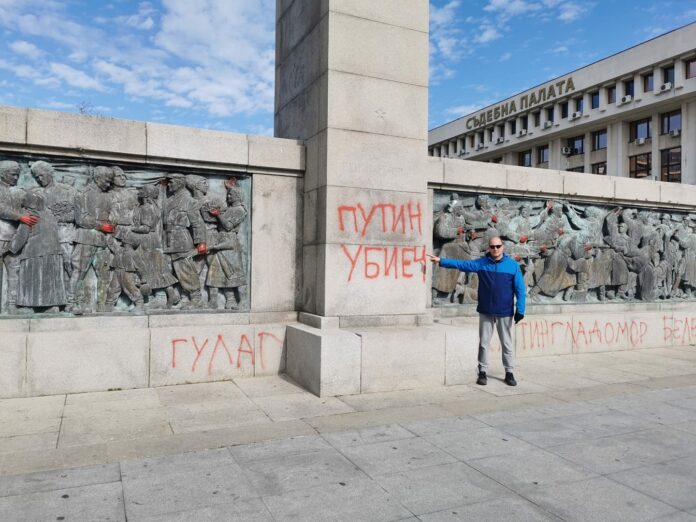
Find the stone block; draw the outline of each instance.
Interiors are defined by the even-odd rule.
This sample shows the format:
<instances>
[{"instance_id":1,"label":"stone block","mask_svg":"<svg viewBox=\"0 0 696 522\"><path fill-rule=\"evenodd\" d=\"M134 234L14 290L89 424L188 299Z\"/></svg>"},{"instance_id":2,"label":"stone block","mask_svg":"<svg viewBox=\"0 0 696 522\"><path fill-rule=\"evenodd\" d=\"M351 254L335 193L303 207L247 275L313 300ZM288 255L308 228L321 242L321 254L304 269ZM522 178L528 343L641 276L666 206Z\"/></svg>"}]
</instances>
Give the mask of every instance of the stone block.
<instances>
[{"instance_id":1,"label":"stone block","mask_svg":"<svg viewBox=\"0 0 696 522\"><path fill-rule=\"evenodd\" d=\"M249 324L275 323L281 323L296 322L298 319L298 313L295 311L282 311L280 312L258 312L249 314Z\"/></svg>"},{"instance_id":2,"label":"stone block","mask_svg":"<svg viewBox=\"0 0 696 522\"><path fill-rule=\"evenodd\" d=\"M341 316L339 319L340 328L345 328L349 329L362 328L397 326L418 326L421 315L409 314L391 314L387 315L371 315ZM426 314L422 314L424 317Z\"/></svg>"},{"instance_id":3,"label":"stone block","mask_svg":"<svg viewBox=\"0 0 696 522\"><path fill-rule=\"evenodd\" d=\"M325 242L326 234L326 192L327 188L324 186L310 191L305 191L304 196L302 232L303 240L303 244L313 244Z\"/></svg>"},{"instance_id":4,"label":"stone block","mask_svg":"<svg viewBox=\"0 0 696 522\"><path fill-rule=\"evenodd\" d=\"M632 325L637 325L637 331L635 326L633 328L634 333L633 337L629 336L629 348L632 349L662 347L671 345L672 340L673 314L658 312L638 312L634 313L626 312L625 316L629 326ZM694 335L694 342L696 342L696 335ZM696 334L696 327L694 328L694 334ZM694 314L694 320L696 320L696 314Z\"/></svg>"},{"instance_id":5,"label":"stone block","mask_svg":"<svg viewBox=\"0 0 696 522\"><path fill-rule=\"evenodd\" d=\"M149 331L145 328L132 328L97 330L73 330L36 332L28 334L27 355L27 383L29 395L44 395L93 391L104 391L112 389L140 388L148 386Z\"/></svg>"},{"instance_id":6,"label":"stone block","mask_svg":"<svg viewBox=\"0 0 696 522\"><path fill-rule=\"evenodd\" d=\"M361 340L358 335L344 330L320 330L299 324L288 326L286 336L287 352L286 373L299 384L320 397L353 394L360 393L361 371Z\"/></svg>"},{"instance_id":7,"label":"stone block","mask_svg":"<svg viewBox=\"0 0 696 522\"><path fill-rule=\"evenodd\" d=\"M325 73L307 88L283 106L276 109L274 124L275 133L277 137L306 140L310 138L326 128L328 81L328 73Z\"/></svg>"},{"instance_id":8,"label":"stone block","mask_svg":"<svg viewBox=\"0 0 696 522\"><path fill-rule=\"evenodd\" d=\"M243 376L253 376L256 357L256 332L253 326L220 326L194 326L178 328L160 328L151 330L150 357L150 386L158 386L226 380Z\"/></svg>"},{"instance_id":9,"label":"stone block","mask_svg":"<svg viewBox=\"0 0 696 522\"><path fill-rule=\"evenodd\" d=\"M563 194L566 196L578 196L600 198L605 198L614 194L614 176L589 175L585 173L562 172L561 176L563 180Z\"/></svg>"},{"instance_id":10,"label":"stone block","mask_svg":"<svg viewBox=\"0 0 696 522\"><path fill-rule=\"evenodd\" d=\"M326 71L328 66L328 53L323 50L328 48L328 17L323 17L310 31L282 60L277 62L278 66L276 70L275 101L276 111L283 107L294 98L302 92ZM279 33L282 37L282 26Z\"/></svg>"},{"instance_id":11,"label":"stone block","mask_svg":"<svg viewBox=\"0 0 696 522\"><path fill-rule=\"evenodd\" d=\"M260 376L277 375L285 371L286 363L286 345L285 341L287 325L277 324L266 324L254 326L255 348L255 376Z\"/></svg>"},{"instance_id":12,"label":"stone block","mask_svg":"<svg viewBox=\"0 0 696 522\"><path fill-rule=\"evenodd\" d=\"M254 239L251 246L252 269L251 278L251 308L254 312L265 311L287 311L296 309L297 285L299 270L299 248L302 240L298 236L301 229L302 209L298 203L302 189L301 180L297 178L273 176L254 175L252 191L252 235Z\"/></svg>"},{"instance_id":13,"label":"stone block","mask_svg":"<svg viewBox=\"0 0 696 522\"><path fill-rule=\"evenodd\" d=\"M692 206L696 200L696 187L680 183L659 182L660 202L664 204L680 204Z\"/></svg>"},{"instance_id":14,"label":"stone block","mask_svg":"<svg viewBox=\"0 0 696 522\"><path fill-rule=\"evenodd\" d=\"M599 313L597 314L574 314L571 318L571 328L566 328L566 336L570 338L573 348L573 353L599 352L628 349L632 346L637 346L644 335L644 326L638 321L629 320L624 313Z\"/></svg>"},{"instance_id":15,"label":"stone block","mask_svg":"<svg viewBox=\"0 0 696 522\"><path fill-rule=\"evenodd\" d=\"M146 124L142 122L104 117L90 116L32 109L28 109L27 122L27 145L57 148L91 150L143 156L146 155Z\"/></svg>"},{"instance_id":16,"label":"stone block","mask_svg":"<svg viewBox=\"0 0 696 522\"><path fill-rule=\"evenodd\" d=\"M180 313L158 314L148 316L149 321L148 326L151 328L161 328L190 326L195 327L199 326L232 325L246 325L250 323L249 313L236 313L225 311L214 313Z\"/></svg>"},{"instance_id":17,"label":"stone block","mask_svg":"<svg viewBox=\"0 0 696 522\"><path fill-rule=\"evenodd\" d=\"M26 342L27 334L18 332L4 332L0 344L0 368L2 368L2 372L0 372L0 398L6 398L21 397L26 394Z\"/></svg>"},{"instance_id":18,"label":"stone block","mask_svg":"<svg viewBox=\"0 0 696 522\"><path fill-rule=\"evenodd\" d=\"M507 188L510 190L528 192L536 194L542 193L551 194L563 194L563 178L558 171L545 169L522 167L506 166L507 176Z\"/></svg>"},{"instance_id":19,"label":"stone block","mask_svg":"<svg viewBox=\"0 0 696 522\"><path fill-rule=\"evenodd\" d=\"M538 312L533 315L527 315L524 321L515 326L515 341L516 355L520 357L569 354L573 352L576 342L576 326L571 315L558 315L540 314Z\"/></svg>"},{"instance_id":20,"label":"stone block","mask_svg":"<svg viewBox=\"0 0 696 522\"><path fill-rule=\"evenodd\" d=\"M140 329L148 327L148 318L145 316L93 316L91 317L72 317L34 318L30 319L29 328L31 332L86 331Z\"/></svg>"},{"instance_id":21,"label":"stone block","mask_svg":"<svg viewBox=\"0 0 696 522\"><path fill-rule=\"evenodd\" d=\"M0 332L28 332L30 328L30 319L2 319L0 322Z\"/></svg>"},{"instance_id":22,"label":"stone block","mask_svg":"<svg viewBox=\"0 0 696 522\"><path fill-rule=\"evenodd\" d=\"M647 180L615 177L614 182L615 189L614 198L618 200L631 201L635 200L659 203L660 193L656 188L653 182Z\"/></svg>"},{"instance_id":23,"label":"stone block","mask_svg":"<svg viewBox=\"0 0 696 522\"><path fill-rule=\"evenodd\" d=\"M304 147L301 142L295 140L291 140L261 136L249 135L248 140L249 165L256 167L272 168L284 170L303 171L305 167Z\"/></svg>"},{"instance_id":24,"label":"stone block","mask_svg":"<svg viewBox=\"0 0 696 522\"><path fill-rule=\"evenodd\" d=\"M686 346L696 344L696 314L692 309L688 311L684 310L676 310L672 312L661 312L659 315L660 320L658 324L662 334L663 346Z\"/></svg>"},{"instance_id":25,"label":"stone block","mask_svg":"<svg viewBox=\"0 0 696 522\"><path fill-rule=\"evenodd\" d=\"M327 167L326 156L328 137L328 129L327 128L305 141L306 153L306 169L304 179L304 191L308 192L326 184L327 174Z\"/></svg>"},{"instance_id":26,"label":"stone block","mask_svg":"<svg viewBox=\"0 0 696 522\"><path fill-rule=\"evenodd\" d=\"M301 308L307 312L324 315L324 280L325 268L324 264L325 256L325 245L305 245L302 250L302 289L300 298Z\"/></svg>"},{"instance_id":27,"label":"stone block","mask_svg":"<svg viewBox=\"0 0 696 522\"><path fill-rule=\"evenodd\" d=\"M299 316L298 318L299 322L313 328L324 329L330 328L331 329L336 329L340 327L340 322L338 317L326 317L299 311Z\"/></svg>"},{"instance_id":28,"label":"stone block","mask_svg":"<svg viewBox=\"0 0 696 522\"><path fill-rule=\"evenodd\" d=\"M420 140L359 132L332 128L327 130L326 151L326 163L321 172L328 175L319 174L317 178L317 187L326 184L365 189L394 190L396 182L400 191L424 193L426 187L422 175L426 168L427 153L425 140Z\"/></svg>"},{"instance_id":29,"label":"stone block","mask_svg":"<svg viewBox=\"0 0 696 522\"><path fill-rule=\"evenodd\" d=\"M377 2L364 2L360 0L332 0L329 9L334 12L338 12L399 27L403 27L422 32L428 32L428 3L421 0L381 0Z\"/></svg>"},{"instance_id":30,"label":"stone block","mask_svg":"<svg viewBox=\"0 0 696 522\"><path fill-rule=\"evenodd\" d=\"M426 180L428 184L440 184L444 183L445 175L445 169L444 162L439 158L429 157L426 162L425 175Z\"/></svg>"},{"instance_id":31,"label":"stone block","mask_svg":"<svg viewBox=\"0 0 696 522\"><path fill-rule=\"evenodd\" d=\"M319 306L316 313L327 316L355 316L380 315L422 314L425 310L427 281L424 264L421 260L424 256L425 247L412 247L396 245L366 246L359 244L330 244L325 246L326 256L326 272L332 275L321 280L324 287L322 293L317 296Z\"/></svg>"},{"instance_id":32,"label":"stone block","mask_svg":"<svg viewBox=\"0 0 696 522\"><path fill-rule=\"evenodd\" d=\"M325 2L321 1L309 1L290 2L284 1L284 8L280 17L276 25L276 63L280 63L285 60L288 56L295 48L306 36L309 32L313 30L326 12ZM321 50L316 48L315 52Z\"/></svg>"},{"instance_id":33,"label":"stone block","mask_svg":"<svg viewBox=\"0 0 696 522\"><path fill-rule=\"evenodd\" d=\"M0 106L0 142L8 143L26 144L27 114L28 110L20 108L5 106Z\"/></svg>"},{"instance_id":34,"label":"stone block","mask_svg":"<svg viewBox=\"0 0 696 522\"><path fill-rule=\"evenodd\" d=\"M147 123L147 157L180 159L181 160L240 165L247 165L249 158L249 147L246 135L234 133L151 123Z\"/></svg>"},{"instance_id":35,"label":"stone block","mask_svg":"<svg viewBox=\"0 0 696 522\"><path fill-rule=\"evenodd\" d=\"M427 140L427 87L411 85L392 81L340 72L331 70L328 75L332 91L328 100L327 113L328 118L327 123L329 127L422 140Z\"/></svg>"},{"instance_id":36,"label":"stone block","mask_svg":"<svg viewBox=\"0 0 696 522\"><path fill-rule=\"evenodd\" d=\"M385 24L362 17L349 16L338 12L331 12L329 16L330 32L329 61L329 69L426 87L428 83L428 33Z\"/></svg>"},{"instance_id":37,"label":"stone block","mask_svg":"<svg viewBox=\"0 0 696 522\"><path fill-rule=\"evenodd\" d=\"M444 164L444 183L451 185L470 188L503 189L507 188L507 180L506 167L503 165L472 161L466 161L451 159L438 159Z\"/></svg>"},{"instance_id":38,"label":"stone block","mask_svg":"<svg viewBox=\"0 0 696 522\"><path fill-rule=\"evenodd\" d=\"M362 338L361 393L415 388L442 385L445 379L445 329L438 326L430 327L414 327L365 329L355 332Z\"/></svg>"},{"instance_id":39,"label":"stone block","mask_svg":"<svg viewBox=\"0 0 696 522\"><path fill-rule=\"evenodd\" d=\"M420 193L365 189L333 186L329 186L326 190L326 237L318 237L319 242L366 245L395 245L424 246L428 235L426 227L428 216L427 196L425 192Z\"/></svg>"},{"instance_id":40,"label":"stone block","mask_svg":"<svg viewBox=\"0 0 696 522\"><path fill-rule=\"evenodd\" d=\"M469 384L475 382L477 376L478 366L478 346L479 342L478 329L477 324L473 324L454 328L448 328L444 331L446 335L445 344L445 385Z\"/></svg>"}]
</instances>

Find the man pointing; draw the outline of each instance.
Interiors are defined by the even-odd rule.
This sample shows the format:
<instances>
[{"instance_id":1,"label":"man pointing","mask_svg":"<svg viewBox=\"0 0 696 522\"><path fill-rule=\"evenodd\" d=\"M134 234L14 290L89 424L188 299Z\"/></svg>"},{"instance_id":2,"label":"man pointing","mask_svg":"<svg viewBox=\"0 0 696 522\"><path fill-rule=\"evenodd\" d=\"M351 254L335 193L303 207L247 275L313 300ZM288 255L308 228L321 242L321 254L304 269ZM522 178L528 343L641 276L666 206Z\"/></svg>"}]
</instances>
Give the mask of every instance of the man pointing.
<instances>
[{"instance_id":1,"label":"man pointing","mask_svg":"<svg viewBox=\"0 0 696 522\"><path fill-rule=\"evenodd\" d=\"M494 236L489 238L487 255L476 260L459 260L447 259L428 254L430 261L439 263L440 267L457 269L464 272L474 272L478 274L479 283L478 294L479 329L478 376L477 385L487 385L488 351L495 324L502 347L502 355L506 384L513 386L517 384L513 374L514 360L511 331L513 322L518 323L524 318L526 297L526 290L519 264L504 254L504 246L500 237Z\"/></svg>"}]
</instances>

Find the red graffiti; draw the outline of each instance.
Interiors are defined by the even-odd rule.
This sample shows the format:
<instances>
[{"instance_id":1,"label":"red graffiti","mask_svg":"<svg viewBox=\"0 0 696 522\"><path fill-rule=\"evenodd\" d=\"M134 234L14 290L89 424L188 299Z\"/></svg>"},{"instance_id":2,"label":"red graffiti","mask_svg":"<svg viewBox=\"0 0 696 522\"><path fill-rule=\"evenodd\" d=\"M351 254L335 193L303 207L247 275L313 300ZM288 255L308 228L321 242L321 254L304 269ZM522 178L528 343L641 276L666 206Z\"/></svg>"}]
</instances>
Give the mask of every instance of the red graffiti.
<instances>
[{"instance_id":1,"label":"red graffiti","mask_svg":"<svg viewBox=\"0 0 696 522\"><path fill-rule=\"evenodd\" d=\"M171 368L177 368L177 354L181 355L181 350L192 348L194 353L191 368L192 374L197 371L198 363L203 357L207 357L207 374L212 376L215 360L220 357L217 352L226 354L226 358L221 359L227 364L240 368L247 360L253 368L256 363L256 354L253 344L246 334L241 335L236 349L229 349L234 344L228 344L221 333L213 337L206 337L202 340L193 336L189 338L179 338L171 340ZM282 350L283 340L274 334L267 332L260 332L258 334L259 361L261 368L265 370L264 357L264 351L268 348L266 339L272 339Z\"/></svg>"},{"instance_id":2,"label":"red graffiti","mask_svg":"<svg viewBox=\"0 0 696 522\"><path fill-rule=\"evenodd\" d=\"M696 317L677 316L671 315L666 315L662 317L663 323L663 339L666 344L687 345L696 344Z\"/></svg>"},{"instance_id":3,"label":"red graffiti","mask_svg":"<svg viewBox=\"0 0 696 522\"><path fill-rule=\"evenodd\" d=\"M423 216L420 202L409 201L405 204L383 203L373 204L367 213L361 202L355 205L342 205L337 207L340 232L346 232L346 221L344 216L348 216L352 224L353 231L362 237L366 236L371 225L381 233L397 233L406 234L417 230L418 234L422 235L422 220Z\"/></svg>"},{"instance_id":4,"label":"red graffiti","mask_svg":"<svg viewBox=\"0 0 696 522\"><path fill-rule=\"evenodd\" d=\"M543 319L526 321L519 324L518 328L522 335L522 346L524 350L542 350L552 347L558 343L570 341L573 351L578 351L581 347L604 345L609 346L627 342L630 348L636 348L643 345L648 328L646 322L638 320L596 321L591 323L583 321L550 321Z\"/></svg>"},{"instance_id":5,"label":"red graffiti","mask_svg":"<svg viewBox=\"0 0 696 522\"><path fill-rule=\"evenodd\" d=\"M348 281L352 281L356 268L360 265L360 270L365 279L411 279L421 273L421 280L425 283L426 273L424 267L426 263L426 247L400 247L396 246L392 247L358 245L348 246L341 244L342 249L350 264L350 269L348 275Z\"/></svg>"}]
</instances>

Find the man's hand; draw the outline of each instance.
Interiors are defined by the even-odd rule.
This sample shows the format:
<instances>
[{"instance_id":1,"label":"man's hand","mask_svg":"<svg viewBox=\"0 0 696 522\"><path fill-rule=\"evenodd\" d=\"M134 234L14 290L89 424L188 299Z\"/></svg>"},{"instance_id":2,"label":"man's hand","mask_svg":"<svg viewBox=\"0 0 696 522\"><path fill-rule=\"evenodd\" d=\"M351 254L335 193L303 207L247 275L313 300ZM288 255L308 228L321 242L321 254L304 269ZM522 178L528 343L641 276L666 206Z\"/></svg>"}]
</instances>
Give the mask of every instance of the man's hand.
<instances>
[{"instance_id":1,"label":"man's hand","mask_svg":"<svg viewBox=\"0 0 696 522\"><path fill-rule=\"evenodd\" d=\"M207 253L208 251L208 249L206 243L203 242L203 243L198 244L197 249L198 254L202 255Z\"/></svg>"},{"instance_id":2,"label":"man's hand","mask_svg":"<svg viewBox=\"0 0 696 522\"><path fill-rule=\"evenodd\" d=\"M216 208L211 208L209 212L212 216L217 217L220 215L220 208L214 207Z\"/></svg>"},{"instance_id":3,"label":"man's hand","mask_svg":"<svg viewBox=\"0 0 696 522\"><path fill-rule=\"evenodd\" d=\"M105 233L109 233L110 234L114 232L114 225L108 222L104 222L100 224L99 225L98 229L103 232Z\"/></svg>"},{"instance_id":4,"label":"man's hand","mask_svg":"<svg viewBox=\"0 0 696 522\"><path fill-rule=\"evenodd\" d=\"M440 263L439 262L441 258L430 254L426 253L426 257L432 262L436 263Z\"/></svg>"},{"instance_id":5,"label":"man's hand","mask_svg":"<svg viewBox=\"0 0 696 522\"><path fill-rule=\"evenodd\" d=\"M514 317L514 319L515 325L524 319L524 315L519 313L520 312L515 312Z\"/></svg>"},{"instance_id":6,"label":"man's hand","mask_svg":"<svg viewBox=\"0 0 696 522\"><path fill-rule=\"evenodd\" d=\"M39 223L39 218L35 216L29 214L25 214L25 215L20 216L19 221L31 227Z\"/></svg>"}]
</instances>

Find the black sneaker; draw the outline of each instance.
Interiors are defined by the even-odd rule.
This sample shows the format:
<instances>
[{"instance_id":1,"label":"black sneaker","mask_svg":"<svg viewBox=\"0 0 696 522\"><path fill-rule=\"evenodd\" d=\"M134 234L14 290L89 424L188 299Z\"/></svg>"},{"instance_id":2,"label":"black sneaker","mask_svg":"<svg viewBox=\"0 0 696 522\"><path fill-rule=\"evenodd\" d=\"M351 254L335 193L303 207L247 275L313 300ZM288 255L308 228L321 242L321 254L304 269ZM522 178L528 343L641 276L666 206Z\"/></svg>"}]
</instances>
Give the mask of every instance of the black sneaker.
<instances>
[{"instance_id":1,"label":"black sneaker","mask_svg":"<svg viewBox=\"0 0 696 522\"><path fill-rule=\"evenodd\" d=\"M479 372L477 381L475 382L479 385L487 385L487 377L486 372L480 371L482 372Z\"/></svg>"},{"instance_id":2,"label":"black sneaker","mask_svg":"<svg viewBox=\"0 0 696 522\"><path fill-rule=\"evenodd\" d=\"M517 383L512 372L506 372L505 377L505 383L509 385L510 386L515 386L518 384Z\"/></svg>"}]
</instances>

